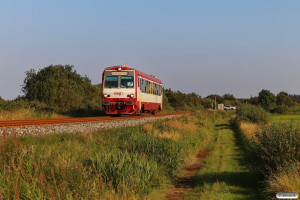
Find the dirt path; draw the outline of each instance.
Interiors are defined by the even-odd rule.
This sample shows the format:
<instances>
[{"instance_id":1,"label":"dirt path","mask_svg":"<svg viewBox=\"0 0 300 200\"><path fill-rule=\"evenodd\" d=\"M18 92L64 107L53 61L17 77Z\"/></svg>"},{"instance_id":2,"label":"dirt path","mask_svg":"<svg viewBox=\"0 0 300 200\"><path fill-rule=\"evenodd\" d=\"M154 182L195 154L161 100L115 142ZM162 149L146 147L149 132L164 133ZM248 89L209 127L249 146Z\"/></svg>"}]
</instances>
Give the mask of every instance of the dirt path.
<instances>
[{"instance_id":1,"label":"dirt path","mask_svg":"<svg viewBox=\"0 0 300 200\"><path fill-rule=\"evenodd\" d=\"M181 200L185 198L188 194L194 187L194 179L197 174L197 173L204 165L203 158L205 158L210 151L205 149L200 151L199 152L192 163L184 167L184 173L179 177L177 177L174 187L169 190L165 197L168 200Z\"/></svg>"},{"instance_id":2,"label":"dirt path","mask_svg":"<svg viewBox=\"0 0 300 200\"><path fill-rule=\"evenodd\" d=\"M205 159L205 166L198 172L193 181L194 185L193 190L189 192L187 199L197 199L230 200L234 199L243 200L262 199L258 188L259 177L256 171L251 171L245 164L245 159L244 155L239 148L233 131L228 120L224 121L216 125L215 128L218 134L213 149Z\"/></svg>"}]
</instances>

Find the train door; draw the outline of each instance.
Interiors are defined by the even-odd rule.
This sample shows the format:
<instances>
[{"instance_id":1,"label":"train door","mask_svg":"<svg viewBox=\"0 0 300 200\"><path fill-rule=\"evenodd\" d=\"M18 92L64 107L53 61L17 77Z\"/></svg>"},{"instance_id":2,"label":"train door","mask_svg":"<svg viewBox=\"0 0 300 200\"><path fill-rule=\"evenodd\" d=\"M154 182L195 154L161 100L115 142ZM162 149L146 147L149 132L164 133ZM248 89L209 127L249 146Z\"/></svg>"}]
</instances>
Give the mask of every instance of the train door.
<instances>
[{"instance_id":1,"label":"train door","mask_svg":"<svg viewBox=\"0 0 300 200\"><path fill-rule=\"evenodd\" d=\"M141 77L138 77L138 81L137 96L137 101L139 102L138 109L141 110L141 102L142 100L141 95L142 81Z\"/></svg>"}]
</instances>

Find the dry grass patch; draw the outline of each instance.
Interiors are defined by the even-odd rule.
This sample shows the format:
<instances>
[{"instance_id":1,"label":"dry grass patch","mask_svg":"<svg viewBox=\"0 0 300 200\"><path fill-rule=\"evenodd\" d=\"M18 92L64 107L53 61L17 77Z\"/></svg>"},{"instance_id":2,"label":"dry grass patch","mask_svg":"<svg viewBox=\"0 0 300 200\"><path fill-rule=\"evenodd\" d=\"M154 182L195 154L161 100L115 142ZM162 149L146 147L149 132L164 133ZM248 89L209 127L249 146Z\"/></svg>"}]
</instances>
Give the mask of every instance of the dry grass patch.
<instances>
[{"instance_id":1,"label":"dry grass patch","mask_svg":"<svg viewBox=\"0 0 300 200\"><path fill-rule=\"evenodd\" d=\"M198 126L194 123L191 121L186 122L188 123L183 122L180 120L172 120L167 122L167 126L169 126L171 128L176 130L189 132L194 133L198 131Z\"/></svg>"},{"instance_id":2,"label":"dry grass patch","mask_svg":"<svg viewBox=\"0 0 300 200\"><path fill-rule=\"evenodd\" d=\"M142 128L146 133L151 134L153 129L153 124L151 123L145 123Z\"/></svg>"},{"instance_id":3,"label":"dry grass patch","mask_svg":"<svg viewBox=\"0 0 300 200\"><path fill-rule=\"evenodd\" d=\"M252 140L256 140L255 132L260 131L260 126L257 124L252 123L248 122L241 121L239 126L242 131L247 138L247 139Z\"/></svg>"},{"instance_id":4,"label":"dry grass patch","mask_svg":"<svg viewBox=\"0 0 300 200\"><path fill-rule=\"evenodd\" d=\"M294 169L294 170L287 172L283 172L280 174L271 176L268 181L267 180L269 186L268 187L266 191L269 193L286 192L295 192L299 194L300 194L300 176L299 169Z\"/></svg>"},{"instance_id":5,"label":"dry grass patch","mask_svg":"<svg viewBox=\"0 0 300 200\"><path fill-rule=\"evenodd\" d=\"M175 140L179 140L182 136L181 134L175 131L169 131L171 132L165 131L161 133L156 130L153 132L153 136L161 138L167 138Z\"/></svg>"},{"instance_id":6,"label":"dry grass patch","mask_svg":"<svg viewBox=\"0 0 300 200\"><path fill-rule=\"evenodd\" d=\"M147 123L143 125L142 129L148 134L161 138L167 138L175 140L177 140L181 138L186 134L193 134L198 132L199 125L195 124L199 122L199 120L194 116L188 116L186 120L178 119L173 119L162 123L164 128L160 130L153 125L153 123Z\"/></svg>"}]
</instances>

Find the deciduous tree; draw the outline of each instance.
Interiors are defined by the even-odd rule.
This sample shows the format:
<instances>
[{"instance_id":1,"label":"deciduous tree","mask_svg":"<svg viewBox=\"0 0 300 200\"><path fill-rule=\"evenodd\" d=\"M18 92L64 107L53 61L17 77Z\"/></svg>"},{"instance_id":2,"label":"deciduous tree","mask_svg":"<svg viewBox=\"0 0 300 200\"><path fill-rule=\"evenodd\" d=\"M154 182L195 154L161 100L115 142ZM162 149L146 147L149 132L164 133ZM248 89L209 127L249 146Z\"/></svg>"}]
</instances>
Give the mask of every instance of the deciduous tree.
<instances>
[{"instance_id":1,"label":"deciduous tree","mask_svg":"<svg viewBox=\"0 0 300 200\"><path fill-rule=\"evenodd\" d=\"M293 105L293 102L291 98L288 94L288 93L281 91L283 92L278 93L276 97L276 104L279 106L284 106L282 105L290 107Z\"/></svg>"},{"instance_id":2,"label":"deciduous tree","mask_svg":"<svg viewBox=\"0 0 300 200\"><path fill-rule=\"evenodd\" d=\"M258 99L259 103L266 111L270 111L271 109L275 107L276 103L276 98L274 94L268 90L263 89L259 94Z\"/></svg>"},{"instance_id":3,"label":"deciduous tree","mask_svg":"<svg viewBox=\"0 0 300 200\"><path fill-rule=\"evenodd\" d=\"M100 104L100 88L92 85L90 80L87 76L82 76L74 70L74 66L70 65L51 65L42 69L37 72L32 69L26 72L26 75L22 89L25 95L26 99L30 100L37 100L41 102L45 103L52 109L59 112L68 112L73 110L80 109L93 100L98 99Z\"/></svg>"}]
</instances>

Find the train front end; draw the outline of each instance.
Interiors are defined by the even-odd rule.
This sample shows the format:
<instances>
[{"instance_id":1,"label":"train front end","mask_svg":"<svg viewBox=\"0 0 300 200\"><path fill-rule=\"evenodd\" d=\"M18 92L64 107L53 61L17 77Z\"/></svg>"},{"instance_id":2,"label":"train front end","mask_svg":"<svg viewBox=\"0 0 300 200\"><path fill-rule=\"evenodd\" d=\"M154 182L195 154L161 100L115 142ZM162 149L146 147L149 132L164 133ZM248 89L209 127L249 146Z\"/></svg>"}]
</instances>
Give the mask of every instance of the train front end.
<instances>
[{"instance_id":1,"label":"train front end","mask_svg":"<svg viewBox=\"0 0 300 200\"><path fill-rule=\"evenodd\" d=\"M127 114L131 115L135 113L138 109L137 96L137 85L136 70L131 68L118 66L113 66L115 67L110 67L105 69L102 76L103 95L102 102L102 110L104 110L106 114L118 115L123 114Z\"/></svg>"}]
</instances>

